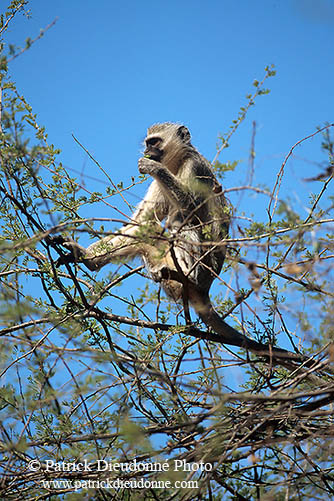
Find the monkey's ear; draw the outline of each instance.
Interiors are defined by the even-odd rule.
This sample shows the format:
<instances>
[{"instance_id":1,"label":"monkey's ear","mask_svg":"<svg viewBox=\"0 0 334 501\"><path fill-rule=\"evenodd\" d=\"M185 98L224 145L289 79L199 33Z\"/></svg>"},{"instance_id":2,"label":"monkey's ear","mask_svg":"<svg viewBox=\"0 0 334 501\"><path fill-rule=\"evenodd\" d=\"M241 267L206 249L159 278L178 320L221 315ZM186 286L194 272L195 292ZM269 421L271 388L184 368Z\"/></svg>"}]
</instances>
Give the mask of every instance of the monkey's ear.
<instances>
[{"instance_id":1,"label":"monkey's ear","mask_svg":"<svg viewBox=\"0 0 334 501\"><path fill-rule=\"evenodd\" d=\"M180 126L177 130L177 134L183 142L188 143L189 143L191 139L191 135L188 129L184 126Z\"/></svg>"}]
</instances>

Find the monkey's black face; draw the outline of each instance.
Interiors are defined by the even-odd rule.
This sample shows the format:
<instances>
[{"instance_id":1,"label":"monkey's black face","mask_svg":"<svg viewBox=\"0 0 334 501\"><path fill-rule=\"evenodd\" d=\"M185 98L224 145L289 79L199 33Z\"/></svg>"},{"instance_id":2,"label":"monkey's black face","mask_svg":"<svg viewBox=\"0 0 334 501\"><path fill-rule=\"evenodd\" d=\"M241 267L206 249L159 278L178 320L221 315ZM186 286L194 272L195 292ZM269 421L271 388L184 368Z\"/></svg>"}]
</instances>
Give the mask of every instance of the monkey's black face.
<instances>
[{"instance_id":1,"label":"monkey's black face","mask_svg":"<svg viewBox=\"0 0 334 501\"><path fill-rule=\"evenodd\" d=\"M145 144L146 142L146 148L144 152L144 156L148 156L149 158L158 162L161 162L163 155L162 142L161 138L157 137L151 137L146 139Z\"/></svg>"}]
</instances>

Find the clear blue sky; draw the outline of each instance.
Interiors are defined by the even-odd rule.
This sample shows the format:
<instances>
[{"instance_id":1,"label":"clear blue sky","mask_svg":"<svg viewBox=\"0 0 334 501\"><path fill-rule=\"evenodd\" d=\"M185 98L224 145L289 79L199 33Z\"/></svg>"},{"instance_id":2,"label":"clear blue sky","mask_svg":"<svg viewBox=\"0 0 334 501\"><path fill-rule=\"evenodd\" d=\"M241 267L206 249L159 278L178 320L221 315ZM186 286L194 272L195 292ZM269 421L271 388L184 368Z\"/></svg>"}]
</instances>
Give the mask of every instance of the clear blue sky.
<instances>
[{"instance_id":1,"label":"clear blue sky","mask_svg":"<svg viewBox=\"0 0 334 501\"><path fill-rule=\"evenodd\" d=\"M209 159L213 159L218 132L225 132L241 106L245 104L245 94L252 90L252 81L262 78L266 64L276 64L277 76L268 82L272 94L259 98L246 121L232 140L231 147L221 159L244 159L237 173L228 175L226 182L233 185L244 180L250 142L252 120L256 120L258 127L256 139L257 161L256 177L271 187L282 159L292 145L326 121L334 122L334 2L330 0L294 0L284 1L262 0L216 0L120 1L58 0L54 2L32 0L29 5L33 19L17 18L10 28L8 39L21 45L28 36L33 38L55 18L59 18L55 26L27 52L11 63L10 71L19 88L38 114L39 122L46 126L51 142L63 150L62 159L65 165L81 170L85 162L83 154L70 136L72 132L96 157L117 182L137 174L137 159L147 126L158 121L177 121L189 125L194 143ZM304 176L307 166L303 163L294 174L293 182ZM100 176L93 164L87 163L85 172ZM317 143L311 160L319 160ZM318 172L316 167L311 166L311 173Z\"/></svg>"}]
</instances>

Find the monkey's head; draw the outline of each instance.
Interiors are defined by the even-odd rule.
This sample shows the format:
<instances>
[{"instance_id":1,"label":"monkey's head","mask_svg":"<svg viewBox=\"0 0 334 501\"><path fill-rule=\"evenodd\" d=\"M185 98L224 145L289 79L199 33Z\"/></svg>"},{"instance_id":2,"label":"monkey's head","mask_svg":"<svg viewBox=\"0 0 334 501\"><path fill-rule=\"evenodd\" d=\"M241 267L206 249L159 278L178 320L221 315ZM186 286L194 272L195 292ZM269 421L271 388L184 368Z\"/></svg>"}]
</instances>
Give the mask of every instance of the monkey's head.
<instances>
[{"instance_id":1,"label":"monkey's head","mask_svg":"<svg viewBox=\"0 0 334 501\"><path fill-rule=\"evenodd\" d=\"M170 168L177 161L179 162L185 159L190 149L192 149L190 132L185 126L167 122L168 123L156 124L150 127L147 132L147 136L145 140L145 147L144 156L147 156L155 161L162 162Z\"/></svg>"}]
</instances>

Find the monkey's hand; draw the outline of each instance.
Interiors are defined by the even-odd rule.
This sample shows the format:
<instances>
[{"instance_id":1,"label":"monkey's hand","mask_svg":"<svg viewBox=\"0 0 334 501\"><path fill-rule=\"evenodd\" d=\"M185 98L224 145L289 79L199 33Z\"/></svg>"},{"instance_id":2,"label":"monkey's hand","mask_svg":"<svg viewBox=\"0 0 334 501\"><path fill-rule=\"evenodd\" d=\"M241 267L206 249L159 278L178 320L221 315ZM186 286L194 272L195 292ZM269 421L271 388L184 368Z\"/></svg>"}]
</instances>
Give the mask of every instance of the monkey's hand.
<instances>
[{"instance_id":1,"label":"monkey's hand","mask_svg":"<svg viewBox=\"0 0 334 501\"><path fill-rule=\"evenodd\" d=\"M58 258L56 262L55 261L55 265L57 268L62 265L72 263L78 262L73 252L68 252L70 253L65 254Z\"/></svg>"},{"instance_id":2,"label":"monkey's hand","mask_svg":"<svg viewBox=\"0 0 334 501\"><path fill-rule=\"evenodd\" d=\"M58 258L56 262L56 268L63 264L75 263L81 261L83 257L84 257L86 253L86 249L81 246L76 242L70 239L64 239L64 241L60 242L63 247L70 251L70 252Z\"/></svg>"},{"instance_id":3,"label":"monkey's hand","mask_svg":"<svg viewBox=\"0 0 334 501\"><path fill-rule=\"evenodd\" d=\"M143 157L139 159L138 164L138 168L140 173L143 174L147 174L151 175L156 174L158 170L162 168L161 163L146 157Z\"/></svg>"}]
</instances>

